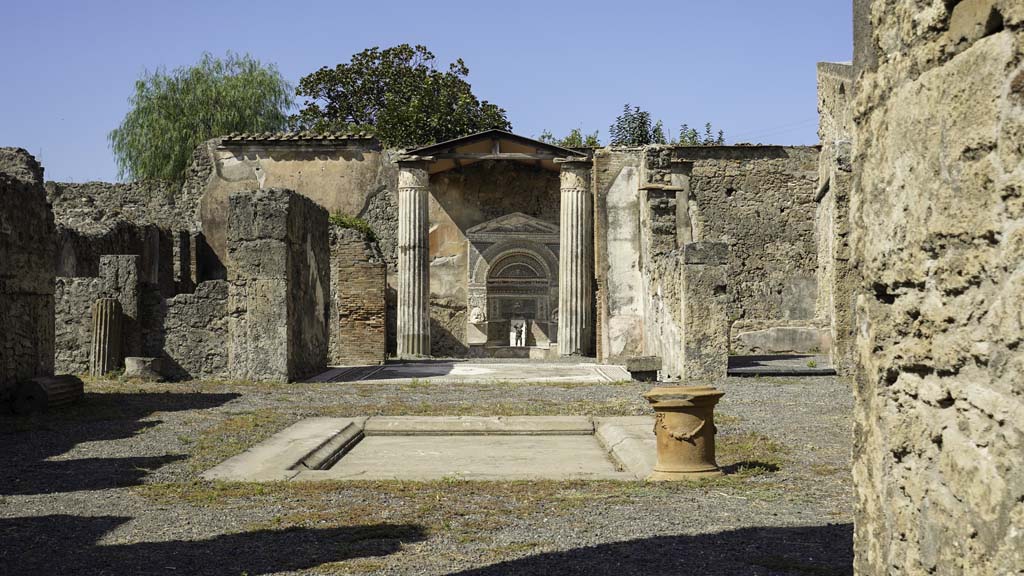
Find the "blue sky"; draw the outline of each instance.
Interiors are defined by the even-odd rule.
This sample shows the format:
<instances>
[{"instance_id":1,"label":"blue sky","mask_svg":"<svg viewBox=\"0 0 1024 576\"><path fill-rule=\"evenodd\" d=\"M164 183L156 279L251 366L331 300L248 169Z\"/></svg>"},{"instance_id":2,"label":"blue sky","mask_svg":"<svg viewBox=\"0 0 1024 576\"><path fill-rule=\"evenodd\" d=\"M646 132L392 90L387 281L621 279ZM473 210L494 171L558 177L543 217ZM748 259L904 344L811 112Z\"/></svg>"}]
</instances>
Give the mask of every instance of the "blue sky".
<instances>
[{"instance_id":1,"label":"blue sky","mask_svg":"<svg viewBox=\"0 0 1024 576\"><path fill-rule=\"evenodd\" d=\"M851 2L847 0L684 0L644 2L422 1L353 2L308 0L300 2L162 0L4 1L5 26L0 38L0 76L6 83L0 94L0 146L23 146L43 161L47 179L62 181L115 180L117 170L105 136L125 115L134 82L145 70L194 64L205 50L219 56L232 49L275 64L291 83L322 66L333 66L367 47L407 43L428 45L443 66L460 56L467 62L475 94L506 108L515 132L534 137L546 128L561 136L575 126L608 136L608 126L627 101L649 111L669 127L710 122L726 131L727 140L785 144L816 144L815 62L852 59Z\"/></svg>"}]
</instances>

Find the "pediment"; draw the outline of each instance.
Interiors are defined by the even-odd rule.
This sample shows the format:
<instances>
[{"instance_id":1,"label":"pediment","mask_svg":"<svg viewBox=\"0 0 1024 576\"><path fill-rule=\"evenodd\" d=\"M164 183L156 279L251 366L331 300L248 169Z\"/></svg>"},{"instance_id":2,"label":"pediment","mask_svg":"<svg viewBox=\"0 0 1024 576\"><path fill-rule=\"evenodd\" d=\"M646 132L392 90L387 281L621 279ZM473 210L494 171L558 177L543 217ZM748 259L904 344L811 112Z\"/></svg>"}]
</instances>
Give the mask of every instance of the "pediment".
<instances>
[{"instance_id":1,"label":"pediment","mask_svg":"<svg viewBox=\"0 0 1024 576\"><path fill-rule=\"evenodd\" d=\"M473 237L480 236L519 236L523 235L538 236L559 235L559 227L549 222L518 212L499 217L472 227L467 232L467 236Z\"/></svg>"}]
</instances>

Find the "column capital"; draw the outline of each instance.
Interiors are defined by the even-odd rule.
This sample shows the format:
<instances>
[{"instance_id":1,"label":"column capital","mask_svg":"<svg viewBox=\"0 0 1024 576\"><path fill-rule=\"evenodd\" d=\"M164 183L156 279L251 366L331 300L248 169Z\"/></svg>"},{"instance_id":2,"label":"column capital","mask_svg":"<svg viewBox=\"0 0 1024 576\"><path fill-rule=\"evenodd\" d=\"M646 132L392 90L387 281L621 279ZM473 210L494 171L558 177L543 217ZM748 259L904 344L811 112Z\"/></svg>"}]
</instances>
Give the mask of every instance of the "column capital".
<instances>
[{"instance_id":1,"label":"column capital","mask_svg":"<svg viewBox=\"0 0 1024 576\"><path fill-rule=\"evenodd\" d=\"M399 160L397 163L399 167L398 184L398 189L423 188L429 188L429 173L428 171L429 161L418 159L416 160Z\"/></svg>"}]
</instances>

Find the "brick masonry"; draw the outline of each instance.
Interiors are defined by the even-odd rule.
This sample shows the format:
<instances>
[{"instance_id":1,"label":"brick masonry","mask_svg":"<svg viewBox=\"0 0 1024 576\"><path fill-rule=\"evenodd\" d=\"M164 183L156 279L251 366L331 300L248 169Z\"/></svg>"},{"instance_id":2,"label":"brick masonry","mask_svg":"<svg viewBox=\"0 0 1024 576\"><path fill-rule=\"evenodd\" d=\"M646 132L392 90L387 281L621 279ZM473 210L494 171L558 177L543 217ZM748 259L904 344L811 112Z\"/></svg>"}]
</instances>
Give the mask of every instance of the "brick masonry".
<instances>
[{"instance_id":1,"label":"brick masonry","mask_svg":"<svg viewBox=\"0 0 1024 576\"><path fill-rule=\"evenodd\" d=\"M383 363L387 355L386 326L386 291L387 287L386 272L387 266L376 243L367 239L359 231L331 226L331 308L329 332L329 351L328 360L331 365L359 365Z\"/></svg>"}]
</instances>

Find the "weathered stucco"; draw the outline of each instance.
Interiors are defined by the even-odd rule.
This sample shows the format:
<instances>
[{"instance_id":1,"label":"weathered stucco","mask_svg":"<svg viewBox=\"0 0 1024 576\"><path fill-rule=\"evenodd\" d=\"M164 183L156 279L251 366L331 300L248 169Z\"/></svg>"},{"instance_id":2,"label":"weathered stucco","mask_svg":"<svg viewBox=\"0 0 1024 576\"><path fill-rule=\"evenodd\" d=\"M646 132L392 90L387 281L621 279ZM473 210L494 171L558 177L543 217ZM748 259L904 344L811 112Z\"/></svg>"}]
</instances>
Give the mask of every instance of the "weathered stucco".
<instances>
[{"instance_id":1,"label":"weathered stucco","mask_svg":"<svg viewBox=\"0 0 1024 576\"><path fill-rule=\"evenodd\" d=\"M851 206L854 265L864 275L857 306L857 359L854 466L856 488L855 565L857 574L1019 574L1024 562L1024 358L1020 348L1024 335L1024 14L1020 0L963 0L959 2L924 2L917 0L875 0L868 5L870 44L855 50L865 62L877 57L877 71L861 69L855 96L854 179Z\"/></svg>"},{"instance_id":2,"label":"weathered stucco","mask_svg":"<svg viewBox=\"0 0 1024 576\"><path fill-rule=\"evenodd\" d=\"M206 182L200 205L202 228L214 262L206 264L211 277L224 277L223 265L226 257L228 198L233 193L247 190L275 188L291 189L311 199L332 214L336 213L364 217L378 216L380 220L368 218L378 236L387 239L389 264L393 265L393 239L396 231L389 224L386 214L380 214L378 194L394 194L397 189L397 168L391 161L391 153L381 150L376 140L360 137L340 137L335 139L280 141L268 141L259 139L213 140L207 143L206 152L213 167Z\"/></svg>"}]
</instances>

